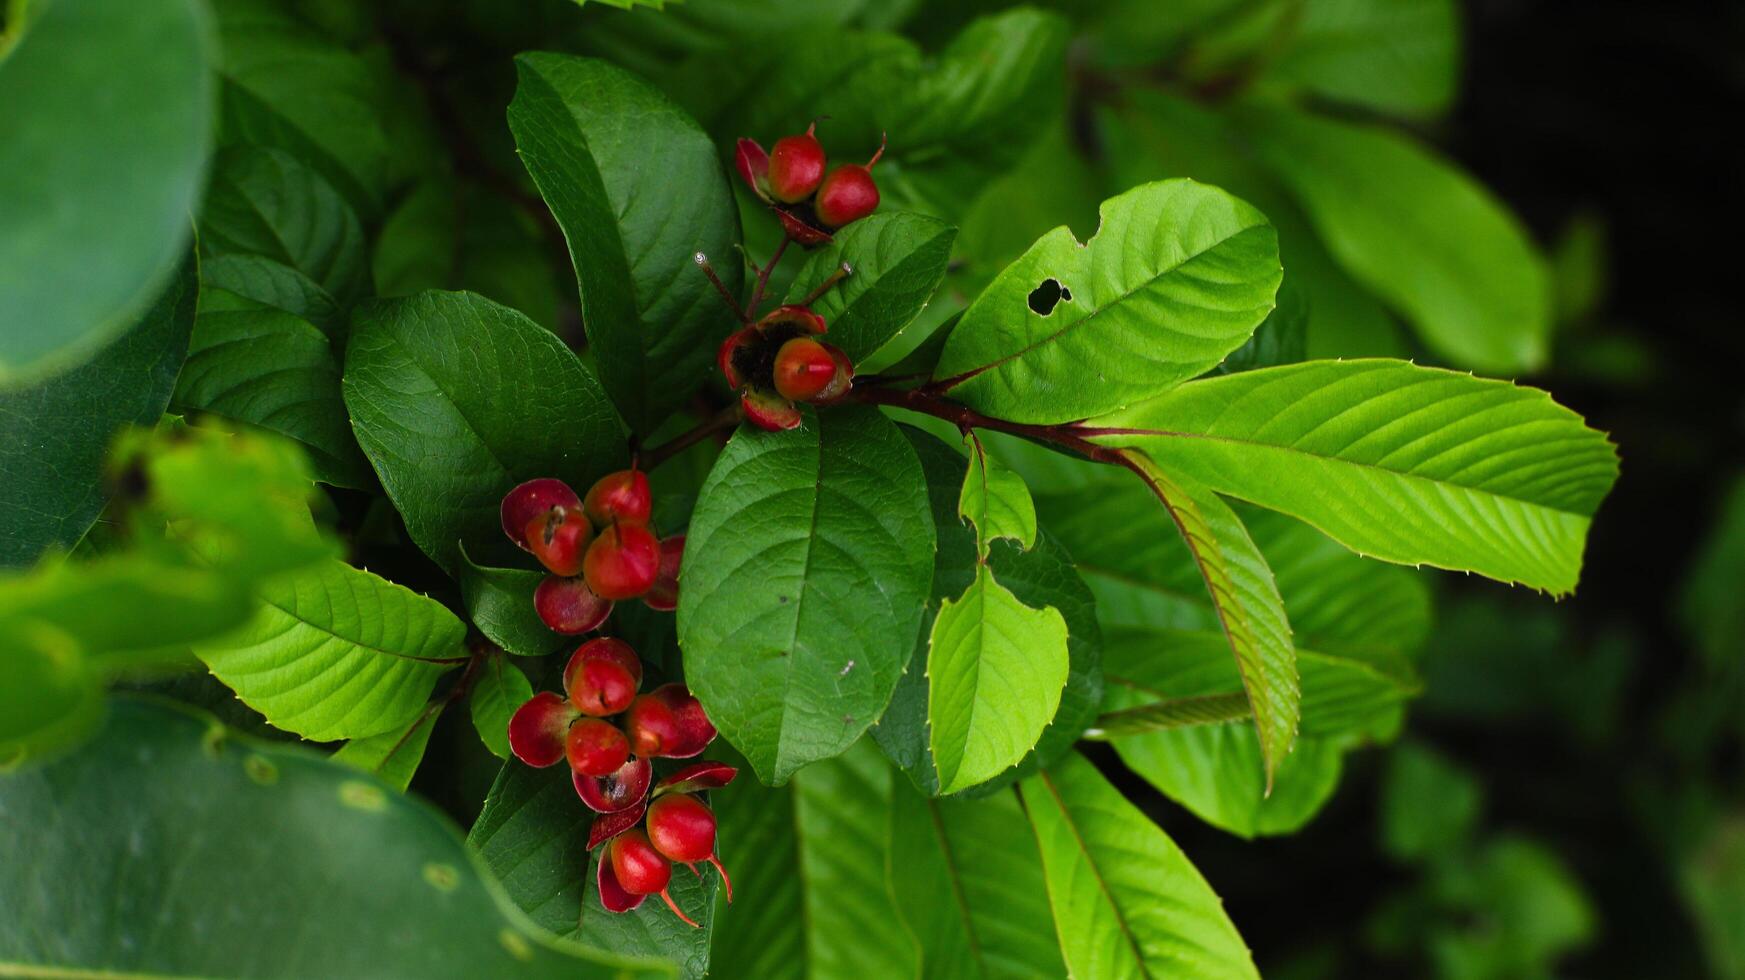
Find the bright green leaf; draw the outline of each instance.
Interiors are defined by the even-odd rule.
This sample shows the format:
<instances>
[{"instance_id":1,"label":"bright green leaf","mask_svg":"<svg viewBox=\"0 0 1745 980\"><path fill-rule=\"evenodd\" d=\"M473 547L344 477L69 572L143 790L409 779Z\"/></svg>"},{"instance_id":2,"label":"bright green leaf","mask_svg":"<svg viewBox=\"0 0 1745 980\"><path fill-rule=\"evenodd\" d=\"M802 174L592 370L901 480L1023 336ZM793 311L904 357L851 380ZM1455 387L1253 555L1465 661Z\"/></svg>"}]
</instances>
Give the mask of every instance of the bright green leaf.
<instances>
[{"instance_id":1,"label":"bright green leaf","mask_svg":"<svg viewBox=\"0 0 1745 980\"><path fill-rule=\"evenodd\" d=\"M374 774L385 782L403 791L407 789L422 760L432 732L446 702L438 701L430 704L406 725L375 735L349 741L332 755L334 760Z\"/></svg>"},{"instance_id":2,"label":"bright green leaf","mask_svg":"<svg viewBox=\"0 0 1745 980\"><path fill-rule=\"evenodd\" d=\"M1328 249L1353 276L1409 319L1429 346L1461 367L1511 373L1541 366L1546 356L1551 320L1550 285L1544 261L1517 218L1471 177L1402 135L1386 129L1329 120L1290 110L1248 107L1237 116L1262 159L1299 198Z\"/></svg>"},{"instance_id":3,"label":"bright green leaf","mask_svg":"<svg viewBox=\"0 0 1745 980\"><path fill-rule=\"evenodd\" d=\"M205 68L210 27L204 5L195 0L172 0L143 7L129 0L60 0L40 10L0 65L0 212L0 293L7 305L0 333L0 381L13 388L37 373L70 366L139 321L182 262L209 149L212 85Z\"/></svg>"},{"instance_id":4,"label":"bright green leaf","mask_svg":"<svg viewBox=\"0 0 1745 980\"><path fill-rule=\"evenodd\" d=\"M1244 343L1272 309L1281 277L1275 233L1260 212L1220 190L1186 179L1145 184L1102 203L1099 232L1082 245L1064 225L1050 232L1002 272L968 308L947 341L934 374L953 397L985 413L1020 422L1059 423L1098 415L1154 396L1213 367Z\"/></svg>"},{"instance_id":5,"label":"bright green leaf","mask_svg":"<svg viewBox=\"0 0 1745 980\"><path fill-rule=\"evenodd\" d=\"M603 390L589 369L557 338L517 312L470 293L427 292L411 297L371 301L357 311L346 357L343 391L357 438L420 549L450 570L459 567L461 542L476 560L489 562L520 554L502 533L499 514L501 497L521 481L554 476L581 490L618 465L625 453L621 430Z\"/></svg>"},{"instance_id":6,"label":"bright green leaf","mask_svg":"<svg viewBox=\"0 0 1745 980\"><path fill-rule=\"evenodd\" d=\"M1617 476L1617 457L1607 439L1540 391L1392 360L1308 362L1197 381L1153 401L1094 421L1113 430L1094 441L1142 449L1158 466L1208 483L1213 489L1300 518L1358 553L1396 562L1461 569L1562 594L1574 589L1591 516Z\"/></svg>"},{"instance_id":7,"label":"bright green leaf","mask_svg":"<svg viewBox=\"0 0 1745 980\"><path fill-rule=\"evenodd\" d=\"M991 541L1001 538L1011 539L1026 551L1034 545L1037 532L1035 506L1023 478L987 453L978 437L972 433L966 438L969 445L969 463L958 506L958 514L976 528L978 553L985 558Z\"/></svg>"},{"instance_id":8,"label":"bright green leaf","mask_svg":"<svg viewBox=\"0 0 1745 980\"><path fill-rule=\"evenodd\" d=\"M928 658L930 743L944 793L951 793L985 781L1025 758L1055 714L1068 673L1067 626L1058 609L1027 607L995 579L985 564L963 596L943 603L933 623Z\"/></svg>"},{"instance_id":9,"label":"bright green leaf","mask_svg":"<svg viewBox=\"0 0 1745 980\"><path fill-rule=\"evenodd\" d=\"M584 323L601 378L625 418L639 431L648 431L688 398L712 367L715 347L736 322L692 258L706 253L730 291L737 293L742 278L737 215L715 145L689 116L641 79L604 61L534 52L517 58L519 82L508 116L520 156L567 236L580 290Z\"/></svg>"},{"instance_id":10,"label":"bright green leaf","mask_svg":"<svg viewBox=\"0 0 1745 980\"><path fill-rule=\"evenodd\" d=\"M105 453L122 425L151 425L163 414L182 365L194 319L197 289L191 258L154 304L134 326L83 365L41 381L0 391L0 470L6 473L6 492L0 499L0 568L29 565L50 548L70 549L85 533L104 506L109 492L103 481Z\"/></svg>"},{"instance_id":11,"label":"bright green leaf","mask_svg":"<svg viewBox=\"0 0 1745 980\"><path fill-rule=\"evenodd\" d=\"M254 619L240 631L196 646L196 652L214 674L275 726L315 741L364 737L405 726L424 708L438 676L465 659L463 624L438 602L336 560L267 583L258 590L262 603Z\"/></svg>"},{"instance_id":12,"label":"bright green leaf","mask_svg":"<svg viewBox=\"0 0 1745 980\"><path fill-rule=\"evenodd\" d=\"M502 899L502 892L441 813L357 771L300 747L263 742L228 731L210 717L156 701L117 699L100 738L82 752L38 769L0 778L0 805L11 818L0 824L0 852L32 858L0 862L0 888L10 914L0 923L0 962L28 975L231 977L269 972L289 976L608 978L671 976L658 966L556 942ZM225 928L213 928L214 909L223 909ZM64 818L80 814L75 833Z\"/></svg>"},{"instance_id":13,"label":"bright green leaf","mask_svg":"<svg viewBox=\"0 0 1745 980\"><path fill-rule=\"evenodd\" d=\"M1083 758L1072 754L1021 784L1022 797L1040 848L1057 933L1069 973L1082 977L1145 976L1189 976L1211 980L1258 977L1252 958L1212 889L1170 838L1118 792Z\"/></svg>"},{"instance_id":14,"label":"bright green leaf","mask_svg":"<svg viewBox=\"0 0 1745 980\"><path fill-rule=\"evenodd\" d=\"M857 363L872 354L921 314L944 278L956 230L938 219L911 212L881 211L838 230L831 243L809 254L786 294L788 303L798 303L847 263L853 273L817 298L810 308L825 319L828 329L827 339Z\"/></svg>"},{"instance_id":15,"label":"bright green leaf","mask_svg":"<svg viewBox=\"0 0 1745 980\"><path fill-rule=\"evenodd\" d=\"M532 697L534 692L525 674L509 658L492 655L480 667L469 697L472 721L480 737L488 749L500 758L509 759L508 723L515 711Z\"/></svg>"},{"instance_id":16,"label":"bright green leaf","mask_svg":"<svg viewBox=\"0 0 1745 980\"><path fill-rule=\"evenodd\" d=\"M1411 116L1431 115L1445 111L1455 96L1459 65L1459 15L1453 0L1320 0L1298 6L1288 5L1286 16L1298 17L1289 46L1262 72L1265 80L1285 83L1333 100Z\"/></svg>"}]
</instances>

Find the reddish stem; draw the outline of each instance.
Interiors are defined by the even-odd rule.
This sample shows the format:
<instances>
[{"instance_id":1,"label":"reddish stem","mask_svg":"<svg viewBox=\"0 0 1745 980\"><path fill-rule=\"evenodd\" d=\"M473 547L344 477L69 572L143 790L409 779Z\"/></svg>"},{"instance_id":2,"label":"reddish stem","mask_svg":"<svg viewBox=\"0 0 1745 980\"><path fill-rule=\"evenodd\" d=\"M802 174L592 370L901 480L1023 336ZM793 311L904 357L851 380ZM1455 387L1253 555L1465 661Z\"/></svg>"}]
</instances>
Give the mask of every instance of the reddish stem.
<instances>
[{"instance_id":1,"label":"reddish stem","mask_svg":"<svg viewBox=\"0 0 1745 980\"><path fill-rule=\"evenodd\" d=\"M791 239L785 234L768 261L759 271L755 286L749 303L745 311L745 318L748 322L755 317L756 310L762 302L770 275L774 267L780 262Z\"/></svg>"},{"instance_id":2,"label":"reddish stem","mask_svg":"<svg viewBox=\"0 0 1745 980\"><path fill-rule=\"evenodd\" d=\"M644 470L651 471L668 459L718 432L733 428L739 421L739 409L736 403L719 411L689 430L660 445L640 453Z\"/></svg>"}]
</instances>

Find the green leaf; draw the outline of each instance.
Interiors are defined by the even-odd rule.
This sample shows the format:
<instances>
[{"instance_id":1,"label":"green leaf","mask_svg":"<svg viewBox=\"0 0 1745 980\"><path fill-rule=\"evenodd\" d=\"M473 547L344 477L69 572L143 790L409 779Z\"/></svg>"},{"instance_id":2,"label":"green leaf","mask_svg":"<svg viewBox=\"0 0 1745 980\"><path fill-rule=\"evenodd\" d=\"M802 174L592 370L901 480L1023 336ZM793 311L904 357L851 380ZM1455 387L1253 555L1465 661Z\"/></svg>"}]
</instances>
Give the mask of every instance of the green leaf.
<instances>
[{"instance_id":1,"label":"green leaf","mask_svg":"<svg viewBox=\"0 0 1745 980\"><path fill-rule=\"evenodd\" d=\"M317 741L370 736L404 726L423 710L438 676L464 660L464 625L438 602L336 560L265 584L259 590L262 605L248 626L221 639L196 645L196 652L216 676L277 727Z\"/></svg>"},{"instance_id":2,"label":"green leaf","mask_svg":"<svg viewBox=\"0 0 1745 980\"><path fill-rule=\"evenodd\" d=\"M1298 17L1291 43L1263 72L1264 79L1297 87L1328 99L1410 116L1431 116L1447 110L1456 92L1459 63L1459 26L1456 5L1450 0L1323 0L1291 8L1285 15Z\"/></svg>"},{"instance_id":3,"label":"green leaf","mask_svg":"<svg viewBox=\"0 0 1745 980\"><path fill-rule=\"evenodd\" d=\"M1297 660L1284 607L1269 566L1238 517L1215 493L1178 475L1162 471L1139 455L1135 458L1135 470L1165 508L1188 547L1236 663L1253 715L1268 787L1281 760L1288 754L1299 724L1300 706Z\"/></svg>"},{"instance_id":4,"label":"green leaf","mask_svg":"<svg viewBox=\"0 0 1745 980\"><path fill-rule=\"evenodd\" d=\"M361 57L329 41L267 0L214 0L222 52L216 66L220 79L220 126L222 144L269 147L283 150L318 169L368 222L378 216L387 187L390 147L378 112L379 94L371 69Z\"/></svg>"},{"instance_id":5,"label":"green leaf","mask_svg":"<svg viewBox=\"0 0 1745 980\"><path fill-rule=\"evenodd\" d=\"M924 474L909 443L894 425L872 408L844 407L812 415L801 428L775 434L743 427L723 451L702 491L689 527L677 623L688 682L724 736L748 758L766 782L782 783L801 766L845 751L883 712L913 645L931 579L934 532Z\"/></svg>"},{"instance_id":6,"label":"green leaf","mask_svg":"<svg viewBox=\"0 0 1745 980\"><path fill-rule=\"evenodd\" d=\"M1289 110L1245 107L1237 117L1261 158L1299 199L1329 250L1353 276L1412 322L1429 347L1462 367L1501 372L1527 371L1544 363L1551 322L1551 294L1545 263L1520 222L1478 182L1409 139L1383 128L1332 121Z\"/></svg>"},{"instance_id":7,"label":"green leaf","mask_svg":"<svg viewBox=\"0 0 1745 980\"><path fill-rule=\"evenodd\" d=\"M1111 738L1128 735L1140 735L1191 727L1249 720L1252 716L1245 693L1238 692L1167 698L1113 711L1100 717L1091 735Z\"/></svg>"},{"instance_id":8,"label":"green leaf","mask_svg":"<svg viewBox=\"0 0 1745 980\"><path fill-rule=\"evenodd\" d=\"M518 552L501 531L499 512L502 495L527 478L557 477L582 490L619 464L625 453L621 430L603 391L590 370L558 339L517 312L470 293L427 292L411 297L373 301L358 308L346 357L344 396L358 440L419 548L450 571L459 567L461 542L476 560L506 562Z\"/></svg>"},{"instance_id":9,"label":"green leaf","mask_svg":"<svg viewBox=\"0 0 1745 980\"><path fill-rule=\"evenodd\" d=\"M1745 599L1735 587L1745 576L1745 477L1739 477L1727 489L1701 548L1693 560L1682 587L1678 608L1679 619L1693 640L1697 648L1714 668L1727 669L1745 657Z\"/></svg>"},{"instance_id":10,"label":"green leaf","mask_svg":"<svg viewBox=\"0 0 1745 980\"><path fill-rule=\"evenodd\" d=\"M648 431L691 395L713 366L713 351L736 321L694 263L694 254L708 254L729 290L737 294L744 272L733 248L739 241L737 213L714 144L692 119L646 82L604 61L536 52L517 58L519 82L508 116L521 158L567 236L578 281L590 349L619 410L637 431Z\"/></svg>"},{"instance_id":11,"label":"green leaf","mask_svg":"<svg viewBox=\"0 0 1745 980\"><path fill-rule=\"evenodd\" d=\"M407 789L424 755L432 733L446 701L434 701L404 726L375 735L349 741L332 755L334 760L374 774L390 785L402 791Z\"/></svg>"},{"instance_id":12,"label":"green leaf","mask_svg":"<svg viewBox=\"0 0 1745 980\"><path fill-rule=\"evenodd\" d=\"M845 262L853 273L817 299L810 307L828 323L828 340L857 363L876 351L920 315L943 280L957 230L935 218L912 212L884 211L852 223L835 234L833 242L811 253L789 287L786 302L797 303L813 292Z\"/></svg>"},{"instance_id":13,"label":"green leaf","mask_svg":"<svg viewBox=\"0 0 1745 980\"><path fill-rule=\"evenodd\" d=\"M305 320L220 291L208 290L194 328L187 361L176 384L174 403L181 412L208 412L273 431L295 440L307 450L317 478L333 485L356 488L369 486L369 471L352 433L342 396L340 366L326 334Z\"/></svg>"},{"instance_id":14,"label":"green leaf","mask_svg":"<svg viewBox=\"0 0 1745 980\"><path fill-rule=\"evenodd\" d=\"M297 270L266 257L254 255L224 255L206 259L201 265L200 275L203 286L221 290L265 306L291 313L320 327L329 337L344 338L345 320L337 301L318 284Z\"/></svg>"},{"instance_id":15,"label":"green leaf","mask_svg":"<svg viewBox=\"0 0 1745 980\"><path fill-rule=\"evenodd\" d=\"M50 548L70 549L85 533L104 506L109 490L103 483L105 451L124 425L150 425L164 413L183 362L194 317L197 291L194 264L190 258L153 305L134 326L82 366L38 382L0 391L0 470L6 473L6 492L0 500L0 568L29 565Z\"/></svg>"},{"instance_id":16,"label":"green leaf","mask_svg":"<svg viewBox=\"0 0 1745 980\"><path fill-rule=\"evenodd\" d=\"M975 800L931 800L900 780L893 784L890 815L890 882L896 911L919 945L923 978L1064 976L1066 972L1054 937L1040 857L1016 793L1006 792Z\"/></svg>"},{"instance_id":17,"label":"green leaf","mask_svg":"<svg viewBox=\"0 0 1745 980\"><path fill-rule=\"evenodd\" d=\"M933 758L928 724L929 686L925 665L935 616L945 599L959 596L971 587L981 568L973 532L957 518L957 507L967 465L963 456L944 440L907 426L902 430L921 460L938 537L933 584L916 642L915 653L874 733L881 749L928 795L939 795L941 782ZM1058 710L1031 754L1019 765L977 788L976 793L997 789L1058 758L1072 746L1096 717L1103 695L1100 653L1101 638L1094 600L1068 553L1043 529L1035 548L1025 552L1005 541L990 548L985 564L1000 583L1030 609L1058 609L1067 624L1069 668Z\"/></svg>"},{"instance_id":18,"label":"green leaf","mask_svg":"<svg viewBox=\"0 0 1745 980\"><path fill-rule=\"evenodd\" d=\"M1081 757L1073 755L1021 783L1022 797L1040 848L1057 933L1068 970L1072 976L1192 976L1197 978L1258 977L1251 957L1212 889L1177 846Z\"/></svg>"},{"instance_id":19,"label":"green leaf","mask_svg":"<svg viewBox=\"0 0 1745 980\"><path fill-rule=\"evenodd\" d=\"M470 695L471 716L474 725L485 745L494 755L507 760L511 755L507 728L510 718L518 708L532 697L534 692L525 674L508 658L492 655L483 663Z\"/></svg>"},{"instance_id":20,"label":"green leaf","mask_svg":"<svg viewBox=\"0 0 1745 980\"><path fill-rule=\"evenodd\" d=\"M284 151L254 147L231 147L218 154L199 222L199 242L203 255L241 254L262 256L299 271L344 305L357 297L366 283L365 240L355 212L319 173Z\"/></svg>"},{"instance_id":21,"label":"green leaf","mask_svg":"<svg viewBox=\"0 0 1745 980\"><path fill-rule=\"evenodd\" d=\"M1068 672L1067 625L1057 609L1027 607L996 581L984 564L969 589L955 601L946 599L933 622L928 657L930 743L944 793L951 793L981 783L1025 758L1056 713Z\"/></svg>"},{"instance_id":22,"label":"green leaf","mask_svg":"<svg viewBox=\"0 0 1745 980\"><path fill-rule=\"evenodd\" d=\"M533 599L536 588L546 576L544 572L518 568L499 568L474 564L463 549L459 577L463 598L473 624L490 640L508 652L520 656L543 656L565 644L565 638L553 632L538 616Z\"/></svg>"},{"instance_id":23,"label":"green leaf","mask_svg":"<svg viewBox=\"0 0 1745 980\"><path fill-rule=\"evenodd\" d=\"M27 30L0 63L0 231L0 296L6 296L6 317L0 331L0 382L9 388L87 357L139 320L166 287L187 252L190 213L199 193L210 145L211 83L204 66L210 28L199 0L175 0L142 8L128 0L62 0L37 11Z\"/></svg>"},{"instance_id":24,"label":"green leaf","mask_svg":"<svg viewBox=\"0 0 1745 980\"><path fill-rule=\"evenodd\" d=\"M543 928L584 945L620 955L657 956L678 963L680 976L692 980L708 973L719 880L712 868L703 865L701 878L676 867L669 886L674 901L703 927L696 930L679 921L657 896L651 896L633 913L609 913L599 904L593 860L586 848L589 827L594 817L577 796L566 765L538 770L511 759L501 770L467 839L494 874L500 875L509 898ZM719 793L710 796L719 811Z\"/></svg>"},{"instance_id":25,"label":"green leaf","mask_svg":"<svg viewBox=\"0 0 1745 980\"><path fill-rule=\"evenodd\" d=\"M1541 391L1386 359L1308 363L1204 379L1134 408L1095 421L1111 430L1093 441L1141 449L1162 468L1207 482L1213 489L1302 519L1354 551L1388 561L1460 569L1561 594L1574 589L1590 517L1617 477L1617 455L1605 438Z\"/></svg>"},{"instance_id":26,"label":"green leaf","mask_svg":"<svg viewBox=\"0 0 1745 980\"><path fill-rule=\"evenodd\" d=\"M0 925L0 962L29 975L242 976L262 971L301 976L578 978L670 975L651 965L555 942L501 899L501 886L485 872L446 818L432 808L308 749L259 741L227 731L208 716L148 700L117 699L100 738L82 752L41 768L0 778L0 804L10 816L0 827L0 850L32 859L0 863L0 887L10 913ZM213 928L214 909L223 909L226 928ZM141 931L141 915L148 915L154 927ZM80 813L75 829L63 817Z\"/></svg>"},{"instance_id":27,"label":"green leaf","mask_svg":"<svg viewBox=\"0 0 1745 980\"><path fill-rule=\"evenodd\" d=\"M991 541L1001 538L1011 539L1026 551L1035 544L1037 529L1034 503L1021 476L987 454L979 438L972 433L965 438L969 445L969 463L958 506L958 514L976 527L978 554L985 559Z\"/></svg>"},{"instance_id":28,"label":"green leaf","mask_svg":"<svg viewBox=\"0 0 1745 980\"><path fill-rule=\"evenodd\" d=\"M1424 745L1407 742L1390 752L1382 789L1380 810L1381 844L1386 853L1398 861L1434 862L1463 848L1472 841L1483 807L1483 787L1471 773Z\"/></svg>"},{"instance_id":29,"label":"green leaf","mask_svg":"<svg viewBox=\"0 0 1745 980\"><path fill-rule=\"evenodd\" d=\"M1722 817L1704 832L1678 870L1679 888L1697 924L1708 958L1717 976L1737 976L1745 974L1745 931L1739 924L1745 921L1745 820L1736 811Z\"/></svg>"},{"instance_id":30,"label":"green leaf","mask_svg":"<svg viewBox=\"0 0 1745 980\"><path fill-rule=\"evenodd\" d=\"M721 909L710 976L728 980L798 980L813 977L914 977L920 965L913 939L902 926L890 892L890 812L894 773L865 739L841 755L797 772L789 786L771 789L744 775L711 797L719 817L721 858L735 875L735 903Z\"/></svg>"},{"instance_id":31,"label":"green leaf","mask_svg":"<svg viewBox=\"0 0 1745 980\"><path fill-rule=\"evenodd\" d=\"M1082 245L1065 225L1050 232L1002 272L967 309L946 344L934 374L955 399L986 413L1019 422L1056 423L1083 419L1149 398L1213 367L1244 343L1272 309L1281 276L1275 234L1259 211L1219 190L1184 179L1145 184L1102 203L1099 232Z\"/></svg>"}]
</instances>

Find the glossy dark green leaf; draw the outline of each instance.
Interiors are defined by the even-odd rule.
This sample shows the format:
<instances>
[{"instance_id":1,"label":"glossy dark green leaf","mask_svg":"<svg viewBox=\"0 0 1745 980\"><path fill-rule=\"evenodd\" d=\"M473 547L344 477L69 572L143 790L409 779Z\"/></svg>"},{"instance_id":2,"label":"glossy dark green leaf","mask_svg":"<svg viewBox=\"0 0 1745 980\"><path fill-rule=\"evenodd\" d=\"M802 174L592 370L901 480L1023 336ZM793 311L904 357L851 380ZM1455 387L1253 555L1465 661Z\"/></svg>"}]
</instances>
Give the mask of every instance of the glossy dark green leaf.
<instances>
[{"instance_id":1,"label":"glossy dark green leaf","mask_svg":"<svg viewBox=\"0 0 1745 980\"><path fill-rule=\"evenodd\" d=\"M832 243L810 254L788 290L787 301L795 304L810 294L847 262L853 273L816 300L810 308L826 320L829 341L858 362L879 349L920 314L943 279L956 230L938 219L911 212L888 211L875 213L837 232Z\"/></svg>"},{"instance_id":2,"label":"glossy dark green leaf","mask_svg":"<svg viewBox=\"0 0 1745 980\"><path fill-rule=\"evenodd\" d=\"M882 714L911 651L932 576L934 531L924 475L914 450L894 424L869 407L840 407L809 415L802 427L777 434L743 427L723 451L701 493L688 533L677 625L689 683L724 736L772 783L783 783L800 766L841 753Z\"/></svg>"},{"instance_id":3,"label":"glossy dark green leaf","mask_svg":"<svg viewBox=\"0 0 1745 980\"><path fill-rule=\"evenodd\" d=\"M328 337L307 320L216 289L207 289L190 343L188 358L177 381L174 404L179 412L208 412L282 434L300 443L308 452L316 478L333 485L358 488L370 485L369 470L352 432L342 397L339 359Z\"/></svg>"},{"instance_id":4,"label":"glossy dark green leaf","mask_svg":"<svg viewBox=\"0 0 1745 980\"><path fill-rule=\"evenodd\" d=\"M520 156L566 235L578 281L590 349L608 391L633 428L647 432L688 397L712 367L716 345L737 322L693 260L697 253L707 254L730 291L737 293L743 270L734 248L739 241L738 217L716 147L693 120L657 90L625 70L594 59L535 53L518 58L519 85L508 116Z\"/></svg>"},{"instance_id":5,"label":"glossy dark green leaf","mask_svg":"<svg viewBox=\"0 0 1745 980\"><path fill-rule=\"evenodd\" d=\"M502 886L486 872L443 815L365 774L300 747L261 742L226 730L210 717L159 701L117 699L99 739L78 754L36 769L0 777L0 804L12 818L0 824L0 845L8 855L29 854L32 860L0 863L0 892L10 913L0 925L0 961L23 975L285 976L612 978L671 975L657 966L556 941L502 899ZM215 910L222 910L225 928L214 927Z\"/></svg>"},{"instance_id":6,"label":"glossy dark green leaf","mask_svg":"<svg viewBox=\"0 0 1745 980\"><path fill-rule=\"evenodd\" d=\"M511 755L508 733L508 724L515 711L533 696L533 689L526 676L511 659L492 653L477 669L477 675L469 695L469 705L474 726L487 748L499 758L509 759Z\"/></svg>"},{"instance_id":7,"label":"glossy dark green leaf","mask_svg":"<svg viewBox=\"0 0 1745 980\"><path fill-rule=\"evenodd\" d=\"M0 383L9 388L84 359L135 323L161 293L184 257L209 148L212 87L205 65L210 29L205 6L197 0L173 0L143 7L128 0L69 0L42 6L0 64L0 214L0 295L7 299L0 332Z\"/></svg>"},{"instance_id":8,"label":"glossy dark green leaf","mask_svg":"<svg viewBox=\"0 0 1745 980\"><path fill-rule=\"evenodd\" d=\"M233 254L208 258L201 263L200 273L202 286L223 290L265 306L293 314L318 326L330 337L341 339L345 336L345 321L338 301L317 283L299 271L265 256Z\"/></svg>"},{"instance_id":9,"label":"glossy dark green leaf","mask_svg":"<svg viewBox=\"0 0 1745 980\"><path fill-rule=\"evenodd\" d=\"M282 150L235 145L218 153L199 222L199 243L203 255L243 254L263 256L302 273L345 306L355 299L365 285L367 274L364 235L355 212L319 172Z\"/></svg>"},{"instance_id":10,"label":"glossy dark green leaf","mask_svg":"<svg viewBox=\"0 0 1745 980\"><path fill-rule=\"evenodd\" d=\"M458 576L465 604L472 622L489 639L511 654L522 656L542 656L565 644L566 639L546 626L537 614L533 598L536 588L547 575L541 570L477 566L463 550Z\"/></svg>"},{"instance_id":11,"label":"glossy dark green leaf","mask_svg":"<svg viewBox=\"0 0 1745 980\"><path fill-rule=\"evenodd\" d=\"M461 543L475 560L506 564L519 553L501 531L499 512L502 495L519 483L537 477L556 477L583 491L599 476L618 467L626 454L621 429L602 388L589 369L553 335L515 311L473 294L432 292L404 298L375 300L358 308L347 352L343 391L359 443L420 549L451 571L459 568Z\"/></svg>"},{"instance_id":12,"label":"glossy dark green leaf","mask_svg":"<svg viewBox=\"0 0 1745 980\"><path fill-rule=\"evenodd\" d=\"M182 365L195 315L197 286L191 257L140 321L84 365L40 381L0 391L0 469L6 473L6 493L0 497L0 567L27 566L50 548L70 549L81 538L102 509L109 493L103 478L105 454L114 436L124 424L151 425L163 414Z\"/></svg>"}]
</instances>

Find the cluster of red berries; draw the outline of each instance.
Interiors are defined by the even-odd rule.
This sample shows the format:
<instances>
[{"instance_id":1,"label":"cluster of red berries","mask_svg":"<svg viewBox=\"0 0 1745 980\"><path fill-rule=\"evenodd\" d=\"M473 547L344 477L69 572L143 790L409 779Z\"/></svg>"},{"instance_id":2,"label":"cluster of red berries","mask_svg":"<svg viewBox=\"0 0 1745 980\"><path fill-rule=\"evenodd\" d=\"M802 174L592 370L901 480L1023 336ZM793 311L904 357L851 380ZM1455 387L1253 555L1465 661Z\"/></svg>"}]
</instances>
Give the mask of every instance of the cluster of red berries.
<instances>
[{"instance_id":1,"label":"cluster of red berries","mask_svg":"<svg viewBox=\"0 0 1745 980\"><path fill-rule=\"evenodd\" d=\"M737 143L736 164L743 179L766 205L776 212L789 238L809 249L831 241L831 232L875 211L881 197L870 172L884 151L883 144L866 164L844 164L826 173L827 157L815 134L816 122L803 134L782 137L767 154L757 141L742 137Z\"/></svg>"},{"instance_id":2,"label":"cluster of red berries","mask_svg":"<svg viewBox=\"0 0 1745 980\"><path fill-rule=\"evenodd\" d=\"M710 760L681 769L652 786L652 758L691 758L701 753L717 735L700 704L683 684L666 684L638 696L643 667L634 649L620 639L596 638L580 645L562 672L564 693L541 692L519 707L507 726L511 749L519 760L541 769L567 759L576 791L584 804L599 814L590 832L589 850L610 845L598 861L597 879L603 906L614 913L635 909L648 894L659 894L680 918L694 926L668 895L672 861L695 869L696 862L709 861L721 875L731 901L731 883L715 852L715 818L697 792L727 785L737 773L734 768Z\"/></svg>"},{"instance_id":3,"label":"cluster of red berries","mask_svg":"<svg viewBox=\"0 0 1745 980\"><path fill-rule=\"evenodd\" d=\"M670 612L677 604L679 570L685 539L682 534L658 540L649 524L653 504L646 475L634 468L609 474L595 483L583 499L561 480L546 478L531 480L516 487L503 498L500 513L503 530L516 544L534 555L551 574L535 590L535 607L544 624L561 634L580 634L600 627L616 601L640 598L651 608Z\"/></svg>"},{"instance_id":4,"label":"cluster of red berries","mask_svg":"<svg viewBox=\"0 0 1745 980\"><path fill-rule=\"evenodd\" d=\"M851 387L855 369L844 351L814 338L827 330L823 318L804 306L782 306L726 338L718 352L718 365L732 388L739 392L745 419L771 432L798 427L802 417L794 402L799 401L822 404L841 398Z\"/></svg>"}]
</instances>

